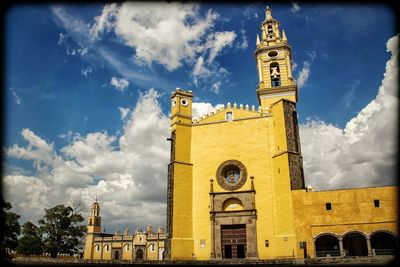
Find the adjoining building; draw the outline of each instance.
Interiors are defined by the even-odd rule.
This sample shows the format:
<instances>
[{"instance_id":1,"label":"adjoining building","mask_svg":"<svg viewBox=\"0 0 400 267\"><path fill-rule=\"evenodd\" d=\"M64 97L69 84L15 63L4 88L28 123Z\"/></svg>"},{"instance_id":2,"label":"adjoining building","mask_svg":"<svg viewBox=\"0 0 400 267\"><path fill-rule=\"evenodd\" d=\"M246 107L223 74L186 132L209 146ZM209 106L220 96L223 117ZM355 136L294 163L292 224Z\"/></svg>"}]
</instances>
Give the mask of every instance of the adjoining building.
<instances>
[{"instance_id":1,"label":"adjoining building","mask_svg":"<svg viewBox=\"0 0 400 267\"><path fill-rule=\"evenodd\" d=\"M185 260L195 258L199 260L219 260L230 258L266 259L365 256L394 254L398 246L398 219L397 186L320 191L315 192L305 186L296 108L298 89L292 74L292 51L285 32L280 30L280 23L272 17L271 9L267 7L265 11L266 17L261 26L261 39L257 35L255 57L259 80L256 91L260 107L232 103L196 119L192 118L192 92L178 89L171 94L171 158L168 170L166 259Z\"/></svg>"},{"instance_id":2,"label":"adjoining building","mask_svg":"<svg viewBox=\"0 0 400 267\"><path fill-rule=\"evenodd\" d=\"M126 261L130 262L134 261L153 260L164 260L164 241L166 237L164 229L159 226L156 232L153 232L152 227L149 225L146 230L136 229L134 233L130 234L129 229L125 229L123 235L117 228L114 234L112 234L101 232L101 227L100 206L97 200L92 204L88 220L87 233L84 251L84 261Z\"/></svg>"}]
</instances>

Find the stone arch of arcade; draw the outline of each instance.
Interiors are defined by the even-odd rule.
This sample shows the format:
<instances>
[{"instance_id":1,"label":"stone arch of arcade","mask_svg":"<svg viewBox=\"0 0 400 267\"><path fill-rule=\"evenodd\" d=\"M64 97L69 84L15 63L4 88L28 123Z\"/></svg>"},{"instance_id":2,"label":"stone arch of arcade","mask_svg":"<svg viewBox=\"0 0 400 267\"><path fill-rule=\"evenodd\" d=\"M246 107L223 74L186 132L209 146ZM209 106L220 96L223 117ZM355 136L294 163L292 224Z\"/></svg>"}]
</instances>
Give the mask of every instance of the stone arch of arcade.
<instances>
[{"instance_id":1,"label":"stone arch of arcade","mask_svg":"<svg viewBox=\"0 0 400 267\"><path fill-rule=\"evenodd\" d=\"M399 248L399 243L397 237L396 239L396 234L390 231L383 230L379 230L372 233L371 232L370 239L372 254L375 255L394 255Z\"/></svg>"},{"instance_id":2,"label":"stone arch of arcade","mask_svg":"<svg viewBox=\"0 0 400 267\"><path fill-rule=\"evenodd\" d=\"M378 230L374 231L370 234L360 231L355 230L346 232L341 235L331 232L324 232L320 233L314 237L315 253L315 257L329 257L364 256L387 255L394 255L399 248L399 242L396 234L387 230Z\"/></svg>"}]
</instances>

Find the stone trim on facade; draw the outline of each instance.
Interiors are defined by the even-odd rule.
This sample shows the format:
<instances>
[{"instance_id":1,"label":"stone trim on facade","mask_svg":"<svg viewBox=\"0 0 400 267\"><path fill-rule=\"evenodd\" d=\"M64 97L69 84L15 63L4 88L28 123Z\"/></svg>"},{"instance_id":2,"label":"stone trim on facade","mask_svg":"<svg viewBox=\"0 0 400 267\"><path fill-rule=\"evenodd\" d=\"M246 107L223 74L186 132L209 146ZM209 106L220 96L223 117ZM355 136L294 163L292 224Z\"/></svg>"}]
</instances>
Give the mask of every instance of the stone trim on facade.
<instances>
[{"instance_id":1,"label":"stone trim on facade","mask_svg":"<svg viewBox=\"0 0 400 267\"><path fill-rule=\"evenodd\" d=\"M210 204L211 238L211 259L222 259L221 228L222 225L235 225L244 224L246 229L246 259L257 259L258 257L256 230L257 212L255 208L255 190L246 190L248 191L226 192L220 192L218 193L210 192ZM227 211L223 211L223 205L225 201L232 198L239 199L243 206L243 210Z\"/></svg>"}]
</instances>

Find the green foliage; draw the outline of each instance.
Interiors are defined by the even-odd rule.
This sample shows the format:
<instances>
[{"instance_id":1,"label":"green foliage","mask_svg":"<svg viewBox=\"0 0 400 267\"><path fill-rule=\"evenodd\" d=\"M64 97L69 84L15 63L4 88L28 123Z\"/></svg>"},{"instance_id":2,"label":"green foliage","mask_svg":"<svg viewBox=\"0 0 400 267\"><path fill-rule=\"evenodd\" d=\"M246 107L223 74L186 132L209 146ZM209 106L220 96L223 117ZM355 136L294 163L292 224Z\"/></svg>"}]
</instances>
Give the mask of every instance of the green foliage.
<instances>
[{"instance_id":1,"label":"green foliage","mask_svg":"<svg viewBox=\"0 0 400 267\"><path fill-rule=\"evenodd\" d=\"M58 253L67 253L71 255L79 250L80 240L84 235L86 230L86 225L78 225L85 219L79 213L80 210L76 208L66 207L63 205L58 205L49 209L45 209L45 214L43 218L38 221L40 225L39 228L43 238L44 248L45 252L51 253L51 257L56 257Z\"/></svg>"},{"instance_id":2,"label":"green foliage","mask_svg":"<svg viewBox=\"0 0 400 267\"><path fill-rule=\"evenodd\" d=\"M22 232L23 236L19 239L19 243L16 250L18 254L29 255L38 255L43 253L43 245L42 240L39 229L36 225L29 221L22 226Z\"/></svg>"},{"instance_id":3,"label":"green foliage","mask_svg":"<svg viewBox=\"0 0 400 267\"><path fill-rule=\"evenodd\" d=\"M1 224L1 228L3 231L3 237L1 241L1 247L4 248L9 248L14 250L17 247L18 243L18 236L20 233L20 229L21 229L20 225L18 221L21 217L17 214L9 211L12 207L10 203L9 202L5 202L3 198L1 198L2 212L1 221L0 219Z\"/></svg>"}]
</instances>

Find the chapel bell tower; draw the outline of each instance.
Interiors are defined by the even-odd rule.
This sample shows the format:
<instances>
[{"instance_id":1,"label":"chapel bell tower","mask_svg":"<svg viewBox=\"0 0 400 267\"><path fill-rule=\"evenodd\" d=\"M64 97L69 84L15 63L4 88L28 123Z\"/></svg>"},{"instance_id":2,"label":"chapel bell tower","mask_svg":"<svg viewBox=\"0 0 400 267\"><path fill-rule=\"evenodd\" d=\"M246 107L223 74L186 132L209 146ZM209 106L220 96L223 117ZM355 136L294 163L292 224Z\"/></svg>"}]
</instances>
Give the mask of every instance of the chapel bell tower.
<instances>
[{"instance_id":1,"label":"chapel bell tower","mask_svg":"<svg viewBox=\"0 0 400 267\"><path fill-rule=\"evenodd\" d=\"M255 55L257 65L259 80L256 91L260 105L264 108L270 107L270 105L283 98L285 98L294 102L297 102L297 86L292 74L292 51L288 43L285 32L283 30L281 35L279 27L280 23L272 17L271 9L267 6L265 10L266 17L261 26L262 37L260 41L259 35L257 35Z\"/></svg>"},{"instance_id":2,"label":"chapel bell tower","mask_svg":"<svg viewBox=\"0 0 400 267\"><path fill-rule=\"evenodd\" d=\"M96 196L96 201L92 203L90 213L88 219L87 233L86 238L84 252L84 259L91 259L93 258L94 248L94 239L96 236L100 236L101 232L101 223L100 210L100 206L98 202L97 203L97 198Z\"/></svg>"}]
</instances>

